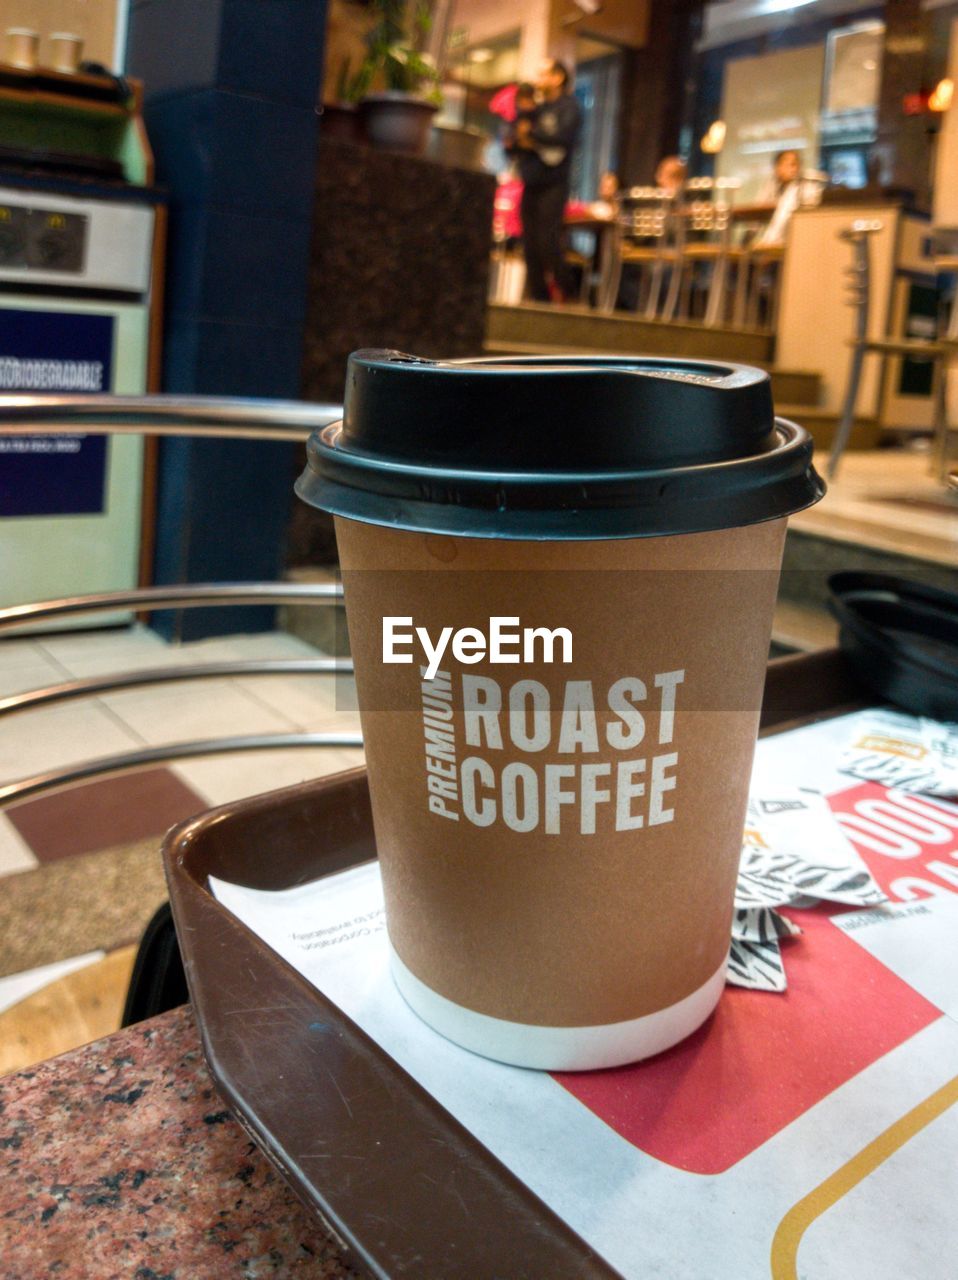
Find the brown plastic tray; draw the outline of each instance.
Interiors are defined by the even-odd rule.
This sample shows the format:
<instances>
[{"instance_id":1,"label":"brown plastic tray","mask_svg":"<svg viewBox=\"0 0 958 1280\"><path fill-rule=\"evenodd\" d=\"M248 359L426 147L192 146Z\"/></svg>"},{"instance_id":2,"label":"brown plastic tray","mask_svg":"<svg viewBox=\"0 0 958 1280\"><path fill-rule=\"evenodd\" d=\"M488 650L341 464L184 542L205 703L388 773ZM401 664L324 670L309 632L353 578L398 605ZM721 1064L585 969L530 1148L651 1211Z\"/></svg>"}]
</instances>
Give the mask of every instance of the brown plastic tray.
<instances>
[{"instance_id":1,"label":"brown plastic tray","mask_svg":"<svg viewBox=\"0 0 958 1280\"><path fill-rule=\"evenodd\" d=\"M376 1277L427 1277L431 1280L527 1280L617 1277L617 1273L343 1013L211 897L209 875L260 889L286 889L376 857L365 770L358 769L215 809L172 830L164 843L164 856L178 938L209 1070L236 1117L355 1265ZM862 703L862 691L835 650L770 663L762 712L763 734L834 714Z\"/></svg>"}]
</instances>

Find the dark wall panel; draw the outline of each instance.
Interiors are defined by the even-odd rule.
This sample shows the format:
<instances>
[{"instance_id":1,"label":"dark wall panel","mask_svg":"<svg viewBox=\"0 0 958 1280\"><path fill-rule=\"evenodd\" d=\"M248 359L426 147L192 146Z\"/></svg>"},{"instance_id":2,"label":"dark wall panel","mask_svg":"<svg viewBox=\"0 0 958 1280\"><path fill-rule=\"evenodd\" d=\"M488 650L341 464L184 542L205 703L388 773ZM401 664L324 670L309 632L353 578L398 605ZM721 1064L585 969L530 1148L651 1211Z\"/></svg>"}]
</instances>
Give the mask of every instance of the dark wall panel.
<instances>
[{"instance_id":1,"label":"dark wall panel","mask_svg":"<svg viewBox=\"0 0 958 1280\"><path fill-rule=\"evenodd\" d=\"M326 0L134 0L130 15L127 67L145 81L147 127L157 159L157 181L170 192L171 206L163 385L168 391L298 399L315 179L317 119ZM298 446L253 442L164 441L160 450L155 578L157 582L271 579L282 573ZM185 611L178 625L185 638L272 625L270 610ZM169 634L178 624L167 614L157 624Z\"/></svg>"}]
</instances>

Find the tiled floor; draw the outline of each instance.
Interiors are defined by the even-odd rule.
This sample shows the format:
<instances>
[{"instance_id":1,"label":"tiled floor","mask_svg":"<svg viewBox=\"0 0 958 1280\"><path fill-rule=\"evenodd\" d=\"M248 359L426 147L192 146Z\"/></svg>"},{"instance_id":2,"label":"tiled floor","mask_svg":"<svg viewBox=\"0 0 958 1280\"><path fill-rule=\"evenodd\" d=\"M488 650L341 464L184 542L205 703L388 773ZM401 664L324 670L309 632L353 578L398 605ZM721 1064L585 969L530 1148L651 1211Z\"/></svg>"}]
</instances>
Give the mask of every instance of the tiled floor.
<instances>
[{"instance_id":1,"label":"tiled floor","mask_svg":"<svg viewBox=\"0 0 958 1280\"><path fill-rule=\"evenodd\" d=\"M958 492L948 490L937 478L926 443L920 447L847 452L837 474L822 502L790 519L790 528L865 547L905 555L954 568L958 559ZM815 464L824 473L828 460L827 455L815 453ZM958 455L952 465L958 468Z\"/></svg>"},{"instance_id":2,"label":"tiled floor","mask_svg":"<svg viewBox=\"0 0 958 1280\"><path fill-rule=\"evenodd\" d=\"M41 864L118 845L124 845L156 835L205 807L203 799L168 768L153 768L86 783L80 791L65 790L27 800L8 809L7 816L34 856Z\"/></svg>"},{"instance_id":3,"label":"tiled floor","mask_svg":"<svg viewBox=\"0 0 958 1280\"><path fill-rule=\"evenodd\" d=\"M0 718L0 785L55 768L142 747L229 735L360 731L351 677L272 675L172 683L108 693ZM352 766L363 759L361 751L338 748L254 751L171 763L168 768L118 777L19 804L0 814L0 874L22 871L48 860L136 839L154 830L156 813L168 812L172 823L190 810L191 796L200 809ZM137 624L130 628L46 636L0 643L0 696L70 680L116 672L239 659L317 657L317 652L301 640L280 632L225 638L173 646ZM131 821L130 813L142 810L142 822Z\"/></svg>"},{"instance_id":4,"label":"tiled floor","mask_svg":"<svg viewBox=\"0 0 958 1280\"><path fill-rule=\"evenodd\" d=\"M216 805L361 764L362 749L263 749L165 762L136 772L111 774L72 788L39 794L0 810L0 969L0 1071L13 1069L101 1034L119 1020L135 941L166 893L158 850L161 835L174 823ZM360 732L352 676L272 675L183 681L136 687L0 716L0 787L52 769L141 748L234 735L278 735L307 732ZM0 702L9 695L81 678L222 661L325 657L301 640L278 631L170 646L142 625L125 628L67 633L0 642Z\"/></svg>"}]
</instances>

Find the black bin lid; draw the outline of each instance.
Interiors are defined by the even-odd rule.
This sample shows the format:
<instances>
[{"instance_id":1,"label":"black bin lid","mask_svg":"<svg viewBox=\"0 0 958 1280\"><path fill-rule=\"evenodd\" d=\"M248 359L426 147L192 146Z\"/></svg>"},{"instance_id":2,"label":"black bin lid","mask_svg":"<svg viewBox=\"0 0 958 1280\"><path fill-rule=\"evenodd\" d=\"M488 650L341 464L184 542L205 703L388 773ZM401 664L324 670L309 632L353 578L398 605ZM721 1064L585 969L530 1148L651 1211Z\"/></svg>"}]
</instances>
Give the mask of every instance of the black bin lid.
<instances>
[{"instance_id":1,"label":"black bin lid","mask_svg":"<svg viewBox=\"0 0 958 1280\"><path fill-rule=\"evenodd\" d=\"M958 722L958 595L940 588L889 574L847 571L829 577L830 609L840 623L840 645L846 658L863 684L913 714Z\"/></svg>"},{"instance_id":2,"label":"black bin lid","mask_svg":"<svg viewBox=\"0 0 958 1280\"><path fill-rule=\"evenodd\" d=\"M638 357L506 357L490 360L430 361L392 351L364 350L349 358L343 421L313 434L308 445L308 466L295 487L303 500L339 516L396 528L490 538L576 540L666 535L732 527L781 517L807 507L822 497L825 486L812 467L812 439L800 426L774 417L769 378L765 371L737 364Z\"/></svg>"}]
</instances>

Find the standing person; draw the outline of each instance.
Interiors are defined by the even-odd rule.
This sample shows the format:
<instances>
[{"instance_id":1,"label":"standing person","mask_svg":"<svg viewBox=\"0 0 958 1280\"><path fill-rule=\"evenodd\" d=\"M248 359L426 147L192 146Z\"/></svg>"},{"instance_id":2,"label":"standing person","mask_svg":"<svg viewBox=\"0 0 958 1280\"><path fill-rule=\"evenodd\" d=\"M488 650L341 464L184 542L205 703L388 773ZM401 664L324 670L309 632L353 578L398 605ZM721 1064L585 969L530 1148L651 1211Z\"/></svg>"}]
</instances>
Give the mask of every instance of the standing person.
<instances>
[{"instance_id":1,"label":"standing person","mask_svg":"<svg viewBox=\"0 0 958 1280\"><path fill-rule=\"evenodd\" d=\"M516 144L524 187L522 203L523 241L529 292L534 301L562 300L573 292L562 250L564 208L568 198L572 158L581 125L581 108L571 91L569 71L559 60L549 60L536 82L541 99L531 119L517 119Z\"/></svg>"}]
</instances>

